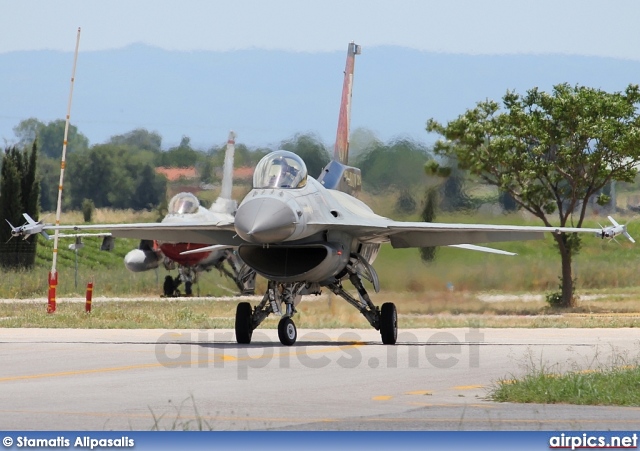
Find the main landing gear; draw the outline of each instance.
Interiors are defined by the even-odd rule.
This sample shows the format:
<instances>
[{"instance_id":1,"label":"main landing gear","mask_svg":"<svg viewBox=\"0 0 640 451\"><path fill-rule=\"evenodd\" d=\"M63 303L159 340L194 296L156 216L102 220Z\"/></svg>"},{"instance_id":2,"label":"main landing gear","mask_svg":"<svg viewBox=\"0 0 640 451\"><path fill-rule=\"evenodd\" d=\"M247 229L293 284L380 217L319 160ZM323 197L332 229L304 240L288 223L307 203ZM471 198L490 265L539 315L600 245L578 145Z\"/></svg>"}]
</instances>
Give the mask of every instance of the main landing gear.
<instances>
[{"instance_id":1,"label":"main landing gear","mask_svg":"<svg viewBox=\"0 0 640 451\"><path fill-rule=\"evenodd\" d=\"M316 290L312 290L304 283L277 283L269 280L267 291L259 305L254 308L247 302L242 302L237 305L235 324L236 341L241 344L247 344L251 342L252 333L259 324L272 313L282 316L278 325L278 336L282 344L286 346L292 346L297 341L297 330L292 318L295 311L295 307L303 294L320 294L320 287L316 286ZM363 315L375 329L379 330L383 344L394 345L397 340L397 310L393 303L384 303L380 308L374 305L364 287L358 272L349 270L349 279L358 291L359 299L355 298L345 291L340 281L326 285L333 293L340 296L360 311ZM280 307L284 305L284 312Z\"/></svg>"},{"instance_id":2,"label":"main landing gear","mask_svg":"<svg viewBox=\"0 0 640 451\"><path fill-rule=\"evenodd\" d=\"M340 281L327 285L333 293L342 297L350 304L359 310L362 315L368 320L372 327L380 331L382 342L384 344L392 345L396 344L397 338L397 311L394 303L384 303L381 308L374 305L362 283L362 280L357 272L349 270L349 278L351 282L358 291L359 299L355 298L345 291Z\"/></svg>"}]
</instances>

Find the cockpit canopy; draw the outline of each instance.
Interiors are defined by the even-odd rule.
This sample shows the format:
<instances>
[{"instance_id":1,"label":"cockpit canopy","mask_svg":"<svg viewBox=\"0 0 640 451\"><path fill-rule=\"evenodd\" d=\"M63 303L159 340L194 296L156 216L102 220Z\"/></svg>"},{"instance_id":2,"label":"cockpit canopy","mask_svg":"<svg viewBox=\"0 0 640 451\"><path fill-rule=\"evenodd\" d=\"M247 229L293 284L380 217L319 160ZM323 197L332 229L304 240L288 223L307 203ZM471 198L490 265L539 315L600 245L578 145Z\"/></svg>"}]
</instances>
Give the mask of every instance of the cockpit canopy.
<instances>
[{"instance_id":1,"label":"cockpit canopy","mask_svg":"<svg viewBox=\"0 0 640 451\"><path fill-rule=\"evenodd\" d=\"M168 206L168 214L192 214L197 212L200 205L199 201L194 194L186 192L175 194L171 200Z\"/></svg>"},{"instance_id":2,"label":"cockpit canopy","mask_svg":"<svg viewBox=\"0 0 640 451\"><path fill-rule=\"evenodd\" d=\"M307 169L303 160L297 155L291 152L283 150L278 150L267 155L259 162L255 169L253 179L253 187L258 189L267 188L301 188L305 186L307 182Z\"/></svg>"}]
</instances>

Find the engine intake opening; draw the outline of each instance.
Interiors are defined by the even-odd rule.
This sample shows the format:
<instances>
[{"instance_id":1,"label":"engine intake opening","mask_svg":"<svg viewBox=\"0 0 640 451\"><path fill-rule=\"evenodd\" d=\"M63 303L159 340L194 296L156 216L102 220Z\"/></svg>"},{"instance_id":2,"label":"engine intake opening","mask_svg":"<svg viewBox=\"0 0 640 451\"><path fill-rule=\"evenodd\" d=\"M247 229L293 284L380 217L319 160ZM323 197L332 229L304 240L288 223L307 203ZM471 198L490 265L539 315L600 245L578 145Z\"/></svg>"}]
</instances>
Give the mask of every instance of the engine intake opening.
<instances>
[{"instance_id":1,"label":"engine intake opening","mask_svg":"<svg viewBox=\"0 0 640 451\"><path fill-rule=\"evenodd\" d=\"M241 245L238 250L240 258L259 273L276 279L286 277L294 277L298 275L306 274L321 264L326 258L328 254L328 249L321 245L303 246L272 246L266 247L250 245Z\"/></svg>"}]
</instances>

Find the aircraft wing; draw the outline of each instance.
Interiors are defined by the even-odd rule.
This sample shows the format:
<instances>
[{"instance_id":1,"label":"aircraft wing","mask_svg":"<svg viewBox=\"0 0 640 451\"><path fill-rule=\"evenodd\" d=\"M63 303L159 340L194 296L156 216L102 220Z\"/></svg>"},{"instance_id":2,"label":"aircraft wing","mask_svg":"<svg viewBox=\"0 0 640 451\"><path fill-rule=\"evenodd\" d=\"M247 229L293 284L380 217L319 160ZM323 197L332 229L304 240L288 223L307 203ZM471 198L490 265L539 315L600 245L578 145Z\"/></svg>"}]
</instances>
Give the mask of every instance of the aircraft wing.
<instances>
[{"instance_id":1,"label":"aircraft wing","mask_svg":"<svg viewBox=\"0 0 640 451\"><path fill-rule=\"evenodd\" d=\"M109 232L114 237L154 240L176 243L185 242L208 244L224 244L236 246L244 242L236 234L233 223L225 222L215 223L180 222L182 223L146 223L112 224L66 225L44 225L43 230L50 232L57 230L61 232L68 232L73 234L82 233Z\"/></svg>"},{"instance_id":2,"label":"aircraft wing","mask_svg":"<svg viewBox=\"0 0 640 451\"><path fill-rule=\"evenodd\" d=\"M347 233L363 242L374 243L389 243L395 248L443 246L542 239L545 233L590 233L607 236L608 228L589 228L530 226L418 222L406 222L394 221L374 214L367 217L352 217L329 222L311 221L307 224L319 230L339 230ZM216 223L206 222L103 224L81 225L68 225L26 224L14 236L27 236L32 233L49 232L57 230L61 232L82 233L109 232L115 237L155 240L176 243L185 242L237 246L245 242L236 234L233 221L221 221Z\"/></svg>"},{"instance_id":3,"label":"aircraft wing","mask_svg":"<svg viewBox=\"0 0 640 451\"><path fill-rule=\"evenodd\" d=\"M395 248L445 246L456 245L542 239L545 233L602 233L602 229L590 228L501 225L477 224L410 222L393 221L386 218L379 217L357 222L327 225L328 228L344 231L364 242L377 243L383 243L388 242Z\"/></svg>"}]
</instances>

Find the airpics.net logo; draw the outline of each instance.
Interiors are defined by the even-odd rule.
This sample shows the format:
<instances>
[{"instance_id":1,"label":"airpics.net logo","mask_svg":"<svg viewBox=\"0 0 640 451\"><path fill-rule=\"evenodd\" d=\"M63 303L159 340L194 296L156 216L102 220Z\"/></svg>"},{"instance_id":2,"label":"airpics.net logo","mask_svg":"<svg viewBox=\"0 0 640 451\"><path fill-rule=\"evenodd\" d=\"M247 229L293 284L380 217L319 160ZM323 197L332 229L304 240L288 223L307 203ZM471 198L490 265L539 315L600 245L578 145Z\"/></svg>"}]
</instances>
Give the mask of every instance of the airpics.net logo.
<instances>
[{"instance_id":1,"label":"airpics.net logo","mask_svg":"<svg viewBox=\"0 0 640 451\"><path fill-rule=\"evenodd\" d=\"M300 367L312 369L319 369L334 364L341 368L431 368L445 369L460 365L476 368L480 367L480 348L484 340L484 333L474 328L466 330L461 338L450 332L438 331L419 339L413 332L404 331L398 333L398 344L394 346L384 345L365 341L356 331L345 332L334 338L322 332L313 332L299 335L296 345L287 347L260 330L253 333L251 345L240 345L235 342L235 334L230 331L166 332L159 337L155 346L156 359L163 366L169 368L205 367L222 368L236 367L239 379L244 380L248 378L251 371L270 366L282 369Z\"/></svg>"}]
</instances>

